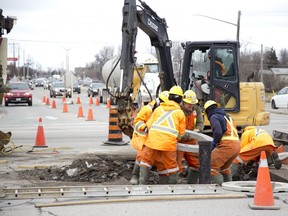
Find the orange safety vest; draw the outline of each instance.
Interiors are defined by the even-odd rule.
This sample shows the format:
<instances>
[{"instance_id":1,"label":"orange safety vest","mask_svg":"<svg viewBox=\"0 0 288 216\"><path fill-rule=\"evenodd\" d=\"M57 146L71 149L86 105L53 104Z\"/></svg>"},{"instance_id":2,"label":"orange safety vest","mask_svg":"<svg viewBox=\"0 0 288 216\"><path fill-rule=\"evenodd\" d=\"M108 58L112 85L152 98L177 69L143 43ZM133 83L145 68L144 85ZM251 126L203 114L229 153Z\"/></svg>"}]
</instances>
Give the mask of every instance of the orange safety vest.
<instances>
[{"instance_id":1,"label":"orange safety vest","mask_svg":"<svg viewBox=\"0 0 288 216\"><path fill-rule=\"evenodd\" d=\"M249 151L254 149L257 148L270 145L276 148L272 138L265 130L261 129L256 129L256 128L254 129L245 131L242 135L241 140L241 148L240 153Z\"/></svg>"},{"instance_id":2,"label":"orange safety vest","mask_svg":"<svg viewBox=\"0 0 288 216\"><path fill-rule=\"evenodd\" d=\"M185 134L185 130L186 126L184 112L181 110L179 105L173 101L175 109L167 110L163 109L162 105L155 109L155 110L151 118L151 126L149 129L149 135L147 141L145 145L153 149L164 151L177 151L177 144L178 138L181 138ZM164 104L165 107L169 102L172 103L172 100Z\"/></svg>"},{"instance_id":3,"label":"orange safety vest","mask_svg":"<svg viewBox=\"0 0 288 216\"><path fill-rule=\"evenodd\" d=\"M147 132L143 131L146 126L146 123L151 116L151 115L153 111L152 109L155 103L156 103L155 99L148 104L147 105L142 107L136 117L134 121L134 130L131 141L130 142L133 147L137 150L139 151L142 150L143 146L145 143L147 139Z\"/></svg>"},{"instance_id":4,"label":"orange safety vest","mask_svg":"<svg viewBox=\"0 0 288 216\"><path fill-rule=\"evenodd\" d=\"M221 68L222 75L225 75L226 72L224 64L219 61L215 61L215 63L219 65Z\"/></svg>"},{"instance_id":5,"label":"orange safety vest","mask_svg":"<svg viewBox=\"0 0 288 216\"><path fill-rule=\"evenodd\" d=\"M235 123L234 122L230 116L229 119L225 116L224 117L226 121L227 129L225 133L223 135L221 139L221 141L226 140L239 140L239 139Z\"/></svg>"},{"instance_id":6,"label":"orange safety vest","mask_svg":"<svg viewBox=\"0 0 288 216\"><path fill-rule=\"evenodd\" d=\"M197 115L197 111L195 110L193 110L191 114L188 116L186 116L186 129L188 130L192 130L194 129L196 125Z\"/></svg>"}]
</instances>

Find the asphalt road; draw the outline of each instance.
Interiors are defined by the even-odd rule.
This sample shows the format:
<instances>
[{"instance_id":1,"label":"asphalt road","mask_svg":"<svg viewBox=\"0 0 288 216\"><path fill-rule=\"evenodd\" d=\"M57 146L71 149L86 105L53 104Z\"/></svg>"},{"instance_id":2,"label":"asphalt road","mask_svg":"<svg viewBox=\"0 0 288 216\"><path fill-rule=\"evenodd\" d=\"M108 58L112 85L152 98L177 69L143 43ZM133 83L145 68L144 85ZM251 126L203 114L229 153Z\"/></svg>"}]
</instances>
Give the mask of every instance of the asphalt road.
<instances>
[{"instance_id":1,"label":"asphalt road","mask_svg":"<svg viewBox=\"0 0 288 216\"><path fill-rule=\"evenodd\" d=\"M10 154L1 156L0 173L1 177L0 186L9 188L35 185L35 182L16 179L14 175L14 171L22 168L38 165L56 165L58 166L69 163L76 158L81 157L85 154L93 154L120 155L124 157L135 157L136 152L130 145L116 146L102 144L108 139L109 111L105 105L95 106L94 104L91 106L95 120L91 121L86 121L89 105L89 100L84 88L80 95L74 93L74 98L67 100L75 103L68 105L68 113L63 113L63 106L61 97L55 99L56 103L56 109L52 109L50 105L46 105L42 103L43 96L49 96L48 91L41 88L36 88L33 92L34 96L32 108L25 105L12 105L8 107L0 106L0 129L4 131L13 131L12 141L16 146L22 145L23 149L17 149ZM53 199L49 198L35 199L26 199L0 200L0 215L7 216L25 215L97 215L131 215L135 216L140 215L165 215L169 216L184 215L246 215L253 215L270 216L287 215L288 209L288 192L281 193L280 200L275 199L275 205L281 206L280 210L251 210L248 206L249 203L253 202L253 198L223 198L205 199L175 200L171 197L166 200L162 199L151 201L140 201L130 200L126 197L122 197L122 202L109 203L104 201L114 199L102 197L102 203L94 204L87 204L77 205L84 201L92 201L96 198L90 197L79 199ZM271 110L271 120L269 126L261 126L271 133L274 130L279 130L284 132L288 132L287 124L288 116L285 110ZM35 141L38 125L39 127L39 118L43 118L43 126L45 134L46 144L46 148L40 148L42 152L35 154L28 154L22 151L30 148L35 145ZM44 203L48 204L61 201L77 202L67 206L35 208L35 204ZM85 117L80 119L77 116L79 105L75 104L79 95L80 97ZM123 140L128 141L127 137L123 134ZM267 110L270 110L270 105L267 103ZM54 99L49 98L51 104ZM232 192L224 192L228 194ZM53 152L55 149L57 153Z\"/></svg>"}]
</instances>

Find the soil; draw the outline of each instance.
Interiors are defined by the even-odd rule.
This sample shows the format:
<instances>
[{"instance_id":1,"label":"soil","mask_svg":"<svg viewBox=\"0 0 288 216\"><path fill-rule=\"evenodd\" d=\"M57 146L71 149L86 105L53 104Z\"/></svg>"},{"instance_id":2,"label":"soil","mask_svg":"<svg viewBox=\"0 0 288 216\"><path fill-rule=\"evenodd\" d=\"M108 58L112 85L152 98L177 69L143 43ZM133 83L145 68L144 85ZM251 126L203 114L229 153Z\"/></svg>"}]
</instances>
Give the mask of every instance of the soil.
<instances>
[{"instance_id":1,"label":"soil","mask_svg":"<svg viewBox=\"0 0 288 216\"><path fill-rule=\"evenodd\" d=\"M69 182L107 184L130 184L130 180L132 176L132 172L134 165L134 161L120 160L114 160L97 156L93 156L95 157L90 157L79 159L74 160L70 165L66 165L61 167L54 167L41 169L23 170L17 171L19 177L24 179L37 181L44 182L50 181L61 182ZM153 168L150 173L149 180L149 184L158 184L159 180L155 168Z\"/></svg>"}]
</instances>

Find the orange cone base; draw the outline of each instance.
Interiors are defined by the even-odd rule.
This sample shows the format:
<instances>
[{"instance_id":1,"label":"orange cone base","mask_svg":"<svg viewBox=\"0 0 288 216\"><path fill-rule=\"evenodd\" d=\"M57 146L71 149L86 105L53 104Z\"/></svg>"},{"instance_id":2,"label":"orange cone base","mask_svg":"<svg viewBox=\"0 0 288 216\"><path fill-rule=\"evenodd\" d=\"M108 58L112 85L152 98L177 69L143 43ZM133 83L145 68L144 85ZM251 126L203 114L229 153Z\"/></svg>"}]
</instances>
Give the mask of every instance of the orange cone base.
<instances>
[{"instance_id":1,"label":"orange cone base","mask_svg":"<svg viewBox=\"0 0 288 216\"><path fill-rule=\"evenodd\" d=\"M47 148L49 146L44 145L46 146L38 146L34 145L33 148Z\"/></svg>"},{"instance_id":2,"label":"orange cone base","mask_svg":"<svg viewBox=\"0 0 288 216\"><path fill-rule=\"evenodd\" d=\"M253 201L252 203L249 203L248 205L251 209L256 210L278 210L280 209L280 205L275 205L275 204L272 206L258 206L254 205ZM275 199L274 202L276 201Z\"/></svg>"}]
</instances>

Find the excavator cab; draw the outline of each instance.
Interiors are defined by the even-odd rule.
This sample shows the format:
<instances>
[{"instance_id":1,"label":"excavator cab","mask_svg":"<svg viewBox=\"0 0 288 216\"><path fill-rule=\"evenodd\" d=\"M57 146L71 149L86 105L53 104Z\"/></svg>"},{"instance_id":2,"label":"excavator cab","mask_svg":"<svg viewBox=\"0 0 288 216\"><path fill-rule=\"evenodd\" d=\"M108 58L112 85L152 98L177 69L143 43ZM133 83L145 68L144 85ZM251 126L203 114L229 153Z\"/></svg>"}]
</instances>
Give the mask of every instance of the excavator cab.
<instances>
[{"instance_id":1,"label":"excavator cab","mask_svg":"<svg viewBox=\"0 0 288 216\"><path fill-rule=\"evenodd\" d=\"M214 100L223 108L227 111L232 112L239 112L240 108L239 74L237 65L238 53L238 42L229 42L231 43L223 42L187 42L186 44L183 65L181 84L181 87L186 90L191 89L195 91L199 100L202 105L208 100Z\"/></svg>"}]
</instances>

